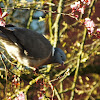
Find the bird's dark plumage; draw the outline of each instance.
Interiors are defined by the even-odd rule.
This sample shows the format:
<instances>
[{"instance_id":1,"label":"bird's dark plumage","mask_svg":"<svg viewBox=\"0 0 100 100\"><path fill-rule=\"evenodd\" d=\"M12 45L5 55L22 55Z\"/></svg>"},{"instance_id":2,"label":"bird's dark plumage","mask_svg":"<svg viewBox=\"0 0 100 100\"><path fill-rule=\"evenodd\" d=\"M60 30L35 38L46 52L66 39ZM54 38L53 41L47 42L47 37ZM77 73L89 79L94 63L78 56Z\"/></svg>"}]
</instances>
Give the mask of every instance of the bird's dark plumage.
<instances>
[{"instance_id":1,"label":"bird's dark plumage","mask_svg":"<svg viewBox=\"0 0 100 100\"><path fill-rule=\"evenodd\" d=\"M59 48L54 48L54 55L51 54L53 54L52 50L53 48L49 41L42 35L35 32L31 30L24 28L14 27L16 26L11 25L7 25L4 27L0 26L0 40L5 47L10 56L17 60L21 63L26 66L36 67L47 64L54 63L60 63L60 64L67 59L66 58L66 57L63 51Z\"/></svg>"}]
</instances>

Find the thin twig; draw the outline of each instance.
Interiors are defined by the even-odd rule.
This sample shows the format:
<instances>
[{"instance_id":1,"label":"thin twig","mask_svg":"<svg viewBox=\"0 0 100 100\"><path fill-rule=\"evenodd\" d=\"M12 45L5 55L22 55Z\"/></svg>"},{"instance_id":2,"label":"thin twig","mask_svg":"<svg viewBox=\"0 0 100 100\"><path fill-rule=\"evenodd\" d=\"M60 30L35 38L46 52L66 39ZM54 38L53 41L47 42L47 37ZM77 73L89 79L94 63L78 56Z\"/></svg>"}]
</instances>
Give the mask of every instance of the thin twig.
<instances>
[{"instance_id":1,"label":"thin twig","mask_svg":"<svg viewBox=\"0 0 100 100\"><path fill-rule=\"evenodd\" d=\"M2 54L0 54L0 57L3 64L5 68L5 77L6 81L5 92L5 96L7 100L7 67L3 59Z\"/></svg>"},{"instance_id":2,"label":"thin twig","mask_svg":"<svg viewBox=\"0 0 100 100\"><path fill-rule=\"evenodd\" d=\"M61 82L60 85L60 92L62 92L63 92L63 82ZM64 100L64 96L63 93L61 95L61 99Z\"/></svg>"},{"instance_id":3,"label":"thin twig","mask_svg":"<svg viewBox=\"0 0 100 100\"><path fill-rule=\"evenodd\" d=\"M100 80L98 83L97 82L93 88L91 88L91 90L88 94L88 95L85 99L85 100L89 100L90 97L92 93L96 88L100 86Z\"/></svg>"},{"instance_id":4,"label":"thin twig","mask_svg":"<svg viewBox=\"0 0 100 100\"><path fill-rule=\"evenodd\" d=\"M56 47L58 39L58 35L59 23L61 15L62 10L61 6L63 5L63 0L60 0L59 3L59 5L57 11L59 14L57 14L55 22L53 26L54 30L54 47Z\"/></svg>"},{"instance_id":5,"label":"thin twig","mask_svg":"<svg viewBox=\"0 0 100 100\"><path fill-rule=\"evenodd\" d=\"M30 12L30 16L27 24L27 29L29 29L30 25L31 24L34 11L33 8Z\"/></svg>"},{"instance_id":6,"label":"thin twig","mask_svg":"<svg viewBox=\"0 0 100 100\"><path fill-rule=\"evenodd\" d=\"M49 24L49 28L50 36L50 41L52 45L53 32L52 29L52 15L51 10L52 12L52 8L53 7L49 6L49 12L50 10L49 15L49 21L48 19ZM51 4L52 1L53 0L49 0Z\"/></svg>"},{"instance_id":7,"label":"thin twig","mask_svg":"<svg viewBox=\"0 0 100 100\"><path fill-rule=\"evenodd\" d=\"M3 52L0 52L4 57L5 59L6 57L6 60L11 64L16 65L18 65L9 60Z\"/></svg>"},{"instance_id":8,"label":"thin twig","mask_svg":"<svg viewBox=\"0 0 100 100\"><path fill-rule=\"evenodd\" d=\"M59 93L55 87L54 86L54 90L56 95L58 99L58 100L62 100Z\"/></svg>"}]
</instances>

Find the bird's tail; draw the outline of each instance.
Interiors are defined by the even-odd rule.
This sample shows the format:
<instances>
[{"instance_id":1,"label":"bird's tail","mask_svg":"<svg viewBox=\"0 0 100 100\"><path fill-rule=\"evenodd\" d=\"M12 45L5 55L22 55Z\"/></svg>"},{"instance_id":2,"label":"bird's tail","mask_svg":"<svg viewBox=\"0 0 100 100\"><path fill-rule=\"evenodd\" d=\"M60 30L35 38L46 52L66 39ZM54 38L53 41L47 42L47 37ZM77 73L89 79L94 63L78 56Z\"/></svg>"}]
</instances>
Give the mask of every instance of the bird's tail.
<instances>
[{"instance_id":1,"label":"bird's tail","mask_svg":"<svg viewBox=\"0 0 100 100\"><path fill-rule=\"evenodd\" d=\"M0 31L1 29L0 35L0 39L4 40L2 41L6 41L6 40L11 42L17 45L21 48L23 48L23 46L19 41L17 37L15 36L14 32L15 30L14 26L15 27L16 26L10 25L6 25L6 27L0 26ZM11 28L13 27L14 30L10 29Z\"/></svg>"},{"instance_id":2,"label":"bird's tail","mask_svg":"<svg viewBox=\"0 0 100 100\"><path fill-rule=\"evenodd\" d=\"M15 35L14 36L13 31L5 27L1 26L0 27L0 32L1 30L0 34L1 38L2 36L7 38L11 41L15 43L17 41Z\"/></svg>"}]
</instances>

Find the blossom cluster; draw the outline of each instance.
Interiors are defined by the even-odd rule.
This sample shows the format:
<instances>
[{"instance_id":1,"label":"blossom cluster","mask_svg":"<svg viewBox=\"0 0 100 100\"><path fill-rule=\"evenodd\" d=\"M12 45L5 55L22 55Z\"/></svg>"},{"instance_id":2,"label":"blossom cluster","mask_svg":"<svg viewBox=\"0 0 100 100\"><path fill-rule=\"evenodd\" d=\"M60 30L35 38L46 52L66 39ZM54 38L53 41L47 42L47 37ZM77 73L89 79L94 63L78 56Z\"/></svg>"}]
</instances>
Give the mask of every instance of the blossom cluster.
<instances>
[{"instance_id":1,"label":"blossom cluster","mask_svg":"<svg viewBox=\"0 0 100 100\"><path fill-rule=\"evenodd\" d=\"M86 5L90 5L91 1L92 0L80 0L82 1L78 1L71 5L70 6L72 10L72 16L74 16L77 18L80 16L76 15L75 15L75 11L77 11L81 13L82 14L84 14L84 12Z\"/></svg>"},{"instance_id":2,"label":"blossom cluster","mask_svg":"<svg viewBox=\"0 0 100 100\"><path fill-rule=\"evenodd\" d=\"M20 92L14 100L25 100L25 94L22 92Z\"/></svg>"},{"instance_id":3,"label":"blossom cluster","mask_svg":"<svg viewBox=\"0 0 100 100\"><path fill-rule=\"evenodd\" d=\"M75 11L77 11L81 13L82 14L84 14L84 11L86 6L87 4L87 6L91 4L91 0L81 0L76 2L70 6L72 10L72 16L74 16L76 18L80 17L77 15L75 15ZM88 31L88 34L98 36L96 37L100 37L99 34L100 36L100 28L97 28L96 33L98 34L93 34L96 26L94 22L94 21L89 18L85 18L84 23L84 24Z\"/></svg>"},{"instance_id":4,"label":"blossom cluster","mask_svg":"<svg viewBox=\"0 0 100 100\"><path fill-rule=\"evenodd\" d=\"M84 8L86 7L82 6L81 8L81 4L79 0L77 3L76 1L74 5L73 3L70 7L72 8L72 13L73 15L75 11L78 11L82 13L83 15L84 13Z\"/></svg>"},{"instance_id":5,"label":"blossom cluster","mask_svg":"<svg viewBox=\"0 0 100 100\"><path fill-rule=\"evenodd\" d=\"M20 85L19 78L15 75L13 76L12 85L18 87L16 86Z\"/></svg>"},{"instance_id":6,"label":"blossom cluster","mask_svg":"<svg viewBox=\"0 0 100 100\"><path fill-rule=\"evenodd\" d=\"M94 35L100 38L100 28L97 28L96 33L97 31L97 34L93 34L94 32L95 26L96 26L94 22L92 22L94 21L89 18L85 18L85 20L84 24L88 31L88 34L93 35Z\"/></svg>"},{"instance_id":7,"label":"blossom cluster","mask_svg":"<svg viewBox=\"0 0 100 100\"><path fill-rule=\"evenodd\" d=\"M78 1L73 4L70 6L72 9L72 13L73 15L75 11L77 11L83 14L84 14L85 6L90 4L91 2L91 0L80 0L82 1ZM75 14L75 16L76 16L76 15Z\"/></svg>"},{"instance_id":8,"label":"blossom cluster","mask_svg":"<svg viewBox=\"0 0 100 100\"><path fill-rule=\"evenodd\" d=\"M15 99L13 100L25 100L25 94L23 92L19 92L19 93ZM12 100L10 96L7 100Z\"/></svg>"},{"instance_id":9,"label":"blossom cluster","mask_svg":"<svg viewBox=\"0 0 100 100\"><path fill-rule=\"evenodd\" d=\"M90 5L91 1L92 0L81 0L82 3L88 5Z\"/></svg>"},{"instance_id":10,"label":"blossom cluster","mask_svg":"<svg viewBox=\"0 0 100 100\"><path fill-rule=\"evenodd\" d=\"M89 18L85 18L85 20L84 24L86 27L88 31L88 34L92 34L94 30L95 24L96 23L92 22L94 21Z\"/></svg>"}]
</instances>

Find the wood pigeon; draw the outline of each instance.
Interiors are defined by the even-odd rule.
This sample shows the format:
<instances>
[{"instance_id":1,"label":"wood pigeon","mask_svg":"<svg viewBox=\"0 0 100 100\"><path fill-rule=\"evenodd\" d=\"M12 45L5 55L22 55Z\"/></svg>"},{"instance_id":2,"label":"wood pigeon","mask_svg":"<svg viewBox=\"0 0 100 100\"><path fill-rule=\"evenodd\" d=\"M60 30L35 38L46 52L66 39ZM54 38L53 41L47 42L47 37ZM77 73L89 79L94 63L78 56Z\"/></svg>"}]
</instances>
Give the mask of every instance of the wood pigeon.
<instances>
[{"instance_id":1,"label":"wood pigeon","mask_svg":"<svg viewBox=\"0 0 100 100\"><path fill-rule=\"evenodd\" d=\"M66 59L65 53L59 48L54 48L50 43L43 35L39 34L36 32L29 29L17 27L9 24L7 25L4 26L6 27L0 26L0 40L5 47L9 55L13 58L17 60L22 64L26 66L33 67L37 68L38 67L42 65L48 65L46 64L56 63L63 64Z\"/></svg>"}]
</instances>

